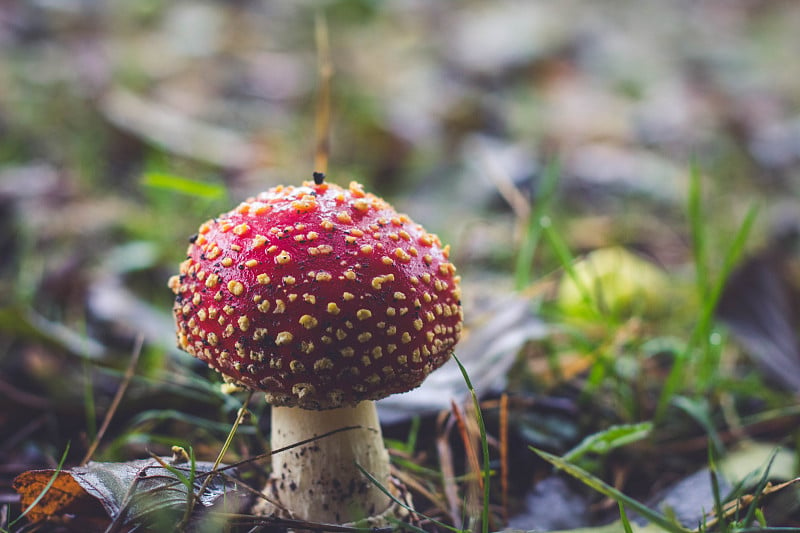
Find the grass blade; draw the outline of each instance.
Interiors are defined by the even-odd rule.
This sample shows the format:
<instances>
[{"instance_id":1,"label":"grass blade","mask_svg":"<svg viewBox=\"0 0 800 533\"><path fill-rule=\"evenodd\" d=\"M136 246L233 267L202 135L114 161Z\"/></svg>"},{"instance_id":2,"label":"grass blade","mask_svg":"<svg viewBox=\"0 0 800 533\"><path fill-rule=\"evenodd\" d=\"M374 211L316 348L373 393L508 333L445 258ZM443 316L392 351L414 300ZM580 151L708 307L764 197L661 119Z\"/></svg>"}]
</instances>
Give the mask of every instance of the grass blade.
<instances>
[{"instance_id":1,"label":"grass blade","mask_svg":"<svg viewBox=\"0 0 800 533\"><path fill-rule=\"evenodd\" d=\"M8 524L9 528L13 527L16 523L24 517L33 509L34 509L50 489L61 472L70 448L70 443L68 442L56 468L52 476L41 492L33 502L14 520Z\"/></svg>"},{"instance_id":2,"label":"grass blade","mask_svg":"<svg viewBox=\"0 0 800 533\"><path fill-rule=\"evenodd\" d=\"M647 437L651 432L653 428L653 424L649 422L644 422L637 424L629 424L612 426L600 432L588 436L575 447L563 456L562 460L569 462L574 462L588 453L605 454L616 448L638 441Z\"/></svg>"},{"instance_id":3,"label":"grass blade","mask_svg":"<svg viewBox=\"0 0 800 533\"><path fill-rule=\"evenodd\" d=\"M687 208L690 225L691 242L696 274L696 285L699 301L703 301L707 295L709 277L705 234L703 230L705 226L705 222L703 214L702 189L702 173L696 161L691 164L689 177L688 202Z\"/></svg>"},{"instance_id":4,"label":"grass blade","mask_svg":"<svg viewBox=\"0 0 800 533\"><path fill-rule=\"evenodd\" d=\"M143 176L142 185L157 189L161 189L186 195L210 199L218 199L224 197L226 190L224 186L216 184L205 183L187 178L163 172L148 172Z\"/></svg>"},{"instance_id":5,"label":"grass blade","mask_svg":"<svg viewBox=\"0 0 800 533\"><path fill-rule=\"evenodd\" d=\"M559 469L564 471L598 492L622 505L634 510L643 517L670 533L689 533L690 531L677 524L670 521L658 512L631 498L580 468L556 456L530 446L533 452Z\"/></svg>"},{"instance_id":6,"label":"grass blade","mask_svg":"<svg viewBox=\"0 0 800 533\"><path fill-rule=\"evenodd\" d=\"M676 356L673 366L666 380L656 409L655 418L657 422L662 420L668 406L686 375L686 367L694 351L702 341L707 344L713 322L714 312L727 280L734 267L738 262L744 250L744 247L758 214L758 208L755 204L750 207L731 244L725 256L721 270L713 287L708 292L708 296L704 298L698 322L684 350Z\"/></svg>"},{"instance_id":7,"label":"grass blade","mask_svg":"<svg viewBox=\"0 0 800 533\"><path fill-rule=\"evenodd\" d=\"M489 509L490 487L490 480L491 468L486 430L478 397L465 368L457 357L453 354L452 358L456 361L472 397L480 432L483 458L483 504L481 516L482 533L488 533L489 529Z\"/></svg>"},{"instance_id":8,"label":"grass blade","mask_svg":"<svg viewBox=\"0 0 800 533\"><path fill-rule=\"evenodd\" d=\"M541 238L541 228L540 219L544 214L553 196L560 177L560 162L554 160L546 167L541 184L541 190L537 197L527 221L519 252L518 251L515 269L515 286L517 290L522 290L530 284L532 277L531 267Z\"/></svg>"}]
</instances>

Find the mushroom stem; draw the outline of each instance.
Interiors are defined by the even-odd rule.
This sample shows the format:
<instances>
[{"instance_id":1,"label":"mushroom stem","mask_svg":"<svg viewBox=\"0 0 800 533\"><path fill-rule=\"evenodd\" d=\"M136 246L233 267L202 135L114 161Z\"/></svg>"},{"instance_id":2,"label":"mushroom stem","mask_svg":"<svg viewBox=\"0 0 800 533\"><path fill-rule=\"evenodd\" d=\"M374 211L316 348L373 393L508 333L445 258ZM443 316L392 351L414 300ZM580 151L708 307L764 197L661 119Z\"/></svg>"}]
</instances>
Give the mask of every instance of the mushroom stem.
<instances>
[{"instance_id":1,"label":"mushroom stem","mask_svg":"<svg viewBox=\"0 0 800 533\"><path fill-rule=\"evenodd\" d=\"M386 488L390 488L390 470L388 453L385 448L374 401L362 401L355 406L319 411L290 407L272 407L271 445L273 449L280 449L348 426L358 426L272 455L272 480L263 491L266 497L284 509L280 511L273 507L258 509L259 514L276 514L313 522L343 524L381 515L393 506L393 502L358 469L356 463L373 476Z\"/></svg>"}]
</instances>

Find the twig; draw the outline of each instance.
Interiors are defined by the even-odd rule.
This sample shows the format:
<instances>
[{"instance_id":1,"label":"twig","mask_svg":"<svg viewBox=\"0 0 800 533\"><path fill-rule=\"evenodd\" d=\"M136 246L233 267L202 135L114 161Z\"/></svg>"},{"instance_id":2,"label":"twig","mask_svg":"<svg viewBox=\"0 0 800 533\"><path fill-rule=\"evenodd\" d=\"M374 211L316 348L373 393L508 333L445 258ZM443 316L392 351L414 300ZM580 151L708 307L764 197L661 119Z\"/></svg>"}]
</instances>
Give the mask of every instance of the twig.
<instances>
[{"instance_id":1,"label":"twig","mask_svg":"<svg viewBox=\"0 0 800 533\"><path fill-rule=\"evenodd\" d=\"M467 426L464 416L457 404L451 400L451 411L456 421L457 425L465 450L468 462L478 481L479 488L483 490L484 481L482 477L482 471L479 459L473 443L471 432Z\"/></svg>"},{"instance_id":2,"label":"twig","mask_svg":"<svg viewBox=\"0 0 800 533\"><path fill-rule=\"evenodd\" d=\"M233 439L239 426L247 413L247 409L250 401L253 395L254 391L250 391L243 402L242 407L238 410L236 418L231 428L224 444L220 450L209 474L206 476L187 509L186 518L188 518L197 501L204 493L214 476L218 471L219 466Z\"/></svg>"},{"instance_id":3,"label":"twig","mask_svg":"<svg viewBox=\"0 0 800 533\"><path fill-rule=\"evenodd\" d=\"M315 35L318 59L319 88L315 120L315 139L314 170L323 173L327 172L330 149L331 84L333 73L333 67L330 57L330 46L328 30L326 19L322 13L318 13L315 19Z\"/></svg>"},{"instance_id":4,"label":"twig","mask_svg":"<svg viewBox=\"0 0 800 533\"><path fill-rule=\"evenodd\" d=\"M508 431L509 399L508 394L503 393L500 398L499 421L499 437L500 441L499 445L500 457L501 479L501 498L503 517L504 523L508 523L508 498L509 494L508 473Z\"/></svg>"},{"instance_id":5,"label":"twig","mask_svg":"<svg viewBox=\"0 0 800 533\"><path fill-rule=\"evenodd\" d=\"M458 493L458 488L455 481L455 472L453 464L452 450L449 443L449 435L455 422L449 411L442 411L439 416L437 422L437 432L436 445L442 477L443 488L448 507L448 512L454 525L458 529L463 529L463 523L459 507L461 500Z\"/></svg>"},{"instance_id":6,"label":"twig","mask_svg":"<svg viewBox=\"0 0 800 533\"><path fill-rule=\"evenodd\" d=\"M129 364L124 374L123 379L118 388L101 426L80 464L84 465L90 461L105 433L134 375L136 366L143 346L143 337L141 334L137 336Z\"/></svg>"}]
</instances>

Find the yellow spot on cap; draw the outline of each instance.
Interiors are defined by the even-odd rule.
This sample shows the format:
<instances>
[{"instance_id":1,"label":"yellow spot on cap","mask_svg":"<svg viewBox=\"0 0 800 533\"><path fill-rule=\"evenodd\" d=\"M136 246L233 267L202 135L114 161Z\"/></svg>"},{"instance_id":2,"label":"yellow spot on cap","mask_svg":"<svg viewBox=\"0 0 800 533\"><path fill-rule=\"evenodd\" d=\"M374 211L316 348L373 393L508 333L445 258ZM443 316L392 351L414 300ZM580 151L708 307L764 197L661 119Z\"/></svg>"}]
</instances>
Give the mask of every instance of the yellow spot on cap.
<instances>
[{"instance_id":1,"label":"yellow spot on cap","mask_svg":"<svg viewBox=\"0 0 800 533\"><path fill-rule=\"evenodd\" d=\"M206 338L207 342L212 346L216 346L218 342L218 338L216 334L212 332L209 332Z\"/></svg>"},{"instance_id":2,"label":"yellow spot on cap","mask_svg":"<svg viewBox=\"0 0 800 533\"><path fill-rule=\"evenodd\" d=\"M310 315L306 314L299 319L299 323L307 329L311 329L317 326L319 321L315 318Z\"/></svg>"},{"instance_id":3,"label":"yellow spot on cap","mask_svg":"<svg viewBox=\"0 0 800 533\"><path fill-rule=\"evenodd\" d=\"M349 213L343 211L336 213L336 216L337 220L341 223L352 223L352 219L349 214Z\"/></svg>"},{"instance_id":4,"label":"yellow spot on cap","mask_svg":"<svg viewBox=\"0 0 800 533\"><path fill-rule=\"evenodd\" d=\"M275 343L279 346L284 345L289 343L293 341L293 336L290 332L286 331L281 331L276 336Z\"/></svg>"},{"instance_id":5,"label":"yellow spot on cap","mask_svg":"<svg viewBox=\"0 0 800 533\"><path fill-rule=\"evenodd\" d=\"M253 248L258 248L263 246L268 242L266 237L263 235L258 234L253 240Z\"/></svg>"},{"instance_id":6,"label":"yellow spot on cap","mask_svg":"<svg viewBox=\"0 0 800 533\"><path fill-rule=\"evenodd\" d=\"M382 263L383 263L386 265L393 265L394 263L394 262L391 258L387 256L383 256L381 259Z\"/></svg>"},{"instance_id":7,"label":"yellow spot on cap","mask_svg":"<svg viewBox=\"0 0 800 533\"><path fill-rule=\"evenodd\" d=\"M358 338L359 342L363 343L367 342L372 338L372 334L369 332L361 332L363 333L359 334L357 338Z\"/></svg>"},{"instance_id":8,"label":"yellow spot on cap","mask_svg":"<svg viewBox=\"0 0 800 533\"><path fill-rule=\"evenodd\" d=\"M393 293L393 298L396 300L405 300L406 298L405 294L399 291Z\"/></svg>"},{"instance_id":9,"label":"yellow spot on cap","mask_svg":"<svg viewBox=\"0 0 800 533\"><path fill-rule=\"evenodd\" d=\"M409 262L411 258L411 256L402 249L398 247L394 250L394 254L396 258L403 262Z\"/></svg>"},{"instance_id":10,"label":"yellow spot on cap","mask_svg":"<svg viewBox=\"0 0 800 533\"><path fill-rule=\"evenodd\" d=\"M237 322L241 331L247 331L250 325L250 322L248 317L243 315L238 318Z\"/></svg>"},{"instance_id":11,"label":"yellow spot on cap","mask_svg":"<svg viewBox=\"0 0 800 533\"><path fill-rule=\"evenodd\" d=\"M230 267L233 263L233 262L232 258L228 257L226 257L221 260L221 262L222 266L226 267Z\"/></svg>"},{"instance_id":12,"label":"yellow spot on cap","mask_svg":"<svg viewBox=\"0 0 800 533\"><path fill-rule=\"evenodd\" d=\"M308 293L304 293L303 296L303 300L309 303L314 304L316 303L316 296Z\"/></svg>"},{"instance_id":13,"label":"yellow spot on cap","mask_svg":"<svg viewBox=\"0 0 800 533\"><path fill-rule=\"evenodd\" d=\"M332 280L332 276L330 273L326 272L322 271L324 272L318 272L315 277L316 281L330 281Z\"/></svg>"},{"instance_id":14,"label":"yellow spot on cap","mask_svg":"<svg viewBox=\"0 0 800 533\"><path fill-rule=\"evenodd\" d=\"M213 288L218 284L219 280L219 276L216 274L211 273L206 280L204 285L208 288Z\"/></svg>"},{"instance_id":15,"label":"yellow spot on cap","mask_svg":"<svg viewBox=\"0 0 800 533\"><path fill-rule=\"evenodd\" d=\"M361 184L355 181L351 181L349 185L349 190L353 197L358 198L362 198L366 195Z\"/></svg>"},{"instance_id":16,"label":"yellow spot on cap","mask_svg":"<svg viewBox=\"0 0 800 533\"><path fill-rule=\"evenodd\" d=\"M258 283L262 285L266 285L270 283L271 279L267 274L263 273L257 275L256 279Z\"/></svg>"},{"instance_id":17,"label":"yellow spot on cap","mask_svg":"<svg viewBox=\"0 0 800 533\"><path fill-rule=\"evenodd\" d=\"M258 261L254 259L250 259L244 263L246 267L251 268L253 268L258 265Z\"/></svg>"},{"instance_id":18,"label":"yellow spot on cap","mask_svg":"<svg viewBox=\"0 0 800 533\"><path fill-rule=\"evenodd\" d=\"M305 368L304 364L300 361L296 360L292 360L289 365L290 369L293 373L301 373L305 371Z\"/></svg>"},{"instance_id":19,"label":"yellow spot on cap","mask_svg":"<svg viewBox=\"0 0 800 533\"><path fill-rule=\"evenodd\" d=\"M423 328L423 324L424 325L422 320L418 318L419 319L414 320L413 324L415 329L418 331L419 331Z\"/></svg>"},{"instance_id":20,"label":"yellow spot on cap","mask_svg":"<svg viewBox=\"0 0 800 533\"><path fill-rule=\"evenodd\" d=\"M262 302L257 305L257 308L260 312L265 313L269 310L271 305L269 301L270 300L263 300Z\"/></svg>"},{"instance_id":21,"label":"yellow spot on cap","mask_svg":"<svg viewBox=\"0 0 800 533\"><path fill-rule=\"evenodd\" d=\"M229 292L236 296L240 296L244 291L244 285L240 282L236 280L231 280L227 285Z\"/></svg>"},{"instance_id":22,"label":"yellow spot on cap","mask_svg":"<svg viewBox=\"0 0 800 533\"><path fill-rule=\"evenodd\" d=\"M338 315L340 311L340 309L336 303L333 302L329 302L327 306L327 312L334 315Z\"/></svg>"},{"instance_id":23,"label":"yellow spot on cap","mask_svg":"<svg viewBox=\"0 0 800 533\"><path fill-rule=\"evenodd\" d=\"M282 279L283 283L288 285L292 285L296 283L296 278L292 276L284 276Z\"/></svg>"},{"instance_id":24,"label":"yellow spot on cap","mask_svg":"<svg viewBox=\"0 0 800 533\"><path fill-rule=\"evenodd\" d=\"M358 211L362 212L366 212L369 208L369 204L366 200L362 199L358 199L353 202L353 207Z\"/></svg>"},{"instance_id":25,"label":"yellow spot on cap","mask_svg":"<svg viewBox=\"0 0 800 533\"><path fill-rule=\"evenodd\" d=\"M342 296L344 301L349 301L355 298L355 297L352 293L348 292L343 292Z\"/></svg>"},{"instance_id":26,"label":"yellow spot on cap","mask_svg":"<svg viewBox=\"0 0 800 533\"><path fill-rule=\"evenodd\" d=\"M234 227L233 230L234 234L241 236L247 233L249 229L249 227L245 222Z\"/></svg>"},{"instance_id":27,"label":"yellow spot on cap","mask_svg":"<svg viewBox=\"0 0 800 533\"><path fill-rule=\"evenodd\" d=\"M347 357L348 358L353 356L355 352L354 351L352 347L347 347L340 349L340 352L343 357Z\"/></svg>"},{"instance_id":28,"label":"yellow spot on cap","mask_svg":"<svg viewBox=\"0 0 800 533\"><path fill-rule=\"evenodd\" d=\"M410 335L408 332L404 332L401 337L401 342L405 344L409 343L412 340Z\"/></svg>"},{"instance_id":29,"label":"yellow spot on cap","mask_svg":"<svg viewBox=\"0 0 800 533\"><path fill-rule=\"evenodd\" d=\"M300 212L307 212L315 210L317 207L317 203L314 197L309 195L295 201L291 204L294 209Z\"/></svg>"},{"instance_id":30,"label":"yellow spot on cap","mask_svg":"<svg viewBox=\"0 0 800 533\"><path fill-rule=\"evenodd\" d=\"M303 340L305 341L301 341L300 350L302 352L306 354L311 354L314 350L315 346L313 342L311 341Z\"/></svg>"},{"instance_id":31,"label":"yellow spot on cap","mask_svg":"<svg viewBox=\"0 0 800 533\"><path fill-rule=\"evenodd\" d=\"M286 308L285 302L284 301L280 299L276 299L275 304L275 310L272 312L275 314L280 314L285 312Z\"/></svg>"},{"instance_id":32,"label":"yellow spot on cap","mask_svg":"<svg viewBox=\"0 0 800 533\"><path fill-rule=\"evenodd\" d=\"M206 259L210 260L214 260L215 259L221 255L221 251L219 247L215 245L206 253Z\"/></svg>"},{"instance_id":33,"label":"yellow spot on cap","mask_svg":"<svg viewBox=\"0 0 800 533\"><path fill-rule=\"evenodd\" d=\"M368 255L372 253L374 248L370 245L362 245L360 248L361 253Z\"/></svg>"},{"instance_id":34,"label":"yellow spot on cap","mask_svg":"<svg viewBox=\"0 0 800 533\"><path fill-rule=\"evenodd\" d=\"M352 270L349 270L345 271L344 276L345 278L352 281L356 279L357 277L356 273Z\"/></svg>"},{"instance_id":35,"label":"yellow spot on cap","mask_svg":"<svg viewBox=\"0 0 800 533\"><path fill-rule=\"evenodd\" d=\"M318 372L329 370L334 366L332 360L326 357L323 357L314 362L314 370Z\"/></svg>"},{"instance_id":36,"label":"yellow spot on cap","mask_svg":"<svg viewBox=\"0 0 800 533\"><path fill-rule=\"evenodd\" d=\"M275 262L282 265L287 264L291 261L291 256L286 250L282 250L275 258Z\"/></svg>"},{"instance_id":37,"label":"yellow spot on cap","mask_svg":"<svg viewBox=\"0 0 800 533\"><path fill-rule=\"evenodd\" d=\"M359 309L356 315L359 320L364 320L369 318L372 316L372 312L370 310L366 309Z\"/></svg>"}]
</instances>

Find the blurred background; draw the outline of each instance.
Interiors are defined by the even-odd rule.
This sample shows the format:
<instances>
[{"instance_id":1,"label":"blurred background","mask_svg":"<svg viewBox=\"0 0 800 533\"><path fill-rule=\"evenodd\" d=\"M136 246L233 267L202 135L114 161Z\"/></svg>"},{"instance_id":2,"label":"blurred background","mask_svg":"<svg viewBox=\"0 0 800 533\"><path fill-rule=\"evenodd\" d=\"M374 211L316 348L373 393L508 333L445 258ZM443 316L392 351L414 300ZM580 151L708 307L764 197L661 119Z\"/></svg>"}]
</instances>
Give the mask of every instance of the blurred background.
<instances>
[{"instance_id":1,"label":"blurred background","mask_svg":"<svg viewBox=\"0 0 800 533\"><path fill-rule=\"evenodd\" d=\"M484 313L510 301L525 301L518 317L490 326L493 335L515 335L489 364L480 360L487 349L478 336L463 356L484 369L501 365L484 391L546 394L592 365L580 363L580 352L599 339L643 344L657 337L660 354L669 342L685 342L701 311L704 289L693 291L699 273L714 280L752 207L759 208L739 257L757 257L773 272L774 249L796 233L800 216L800 3L791 0L426 2L420 0L214 1L0 0L0 478L4 488L16 472L53 464L68 440L77 461L95 435L140 335L145 342L136 373L98 457L116 461L167 448L173 442L192 444L200 456L213 457L241 400L221 395L204 367L174 348L170 292L165 286L183 258L188 237L200 224L250 195L280 183L298 183L312 177L314 155L314 120L319 87L315 18L324 13L333 67L329 181L346 184L353 178L387 199L453 246L454 259L464 279L468 319L477 333ZM559 242L575 256L620 244L659 271L644 283L655 312L639 309L583 332L583 340L543 343L551 327L560 327L572 320L566 315L547 315L547 303L558 299ZM613 399L606 414L609 422L649 419L655 405ZM767 295L744 278L739 293L727 294L730 324L749 322L740 305ZM557 415L572 420L569 432L547 435L552 449L572 444L587 427L574 409L559 410ZM791 325L790 284L768 293L767 312ZM528 219L546 213L547 226L558 230L530 256ZM778 335L790 363L797 347L792 327L776 332L740 331L745 341ZM761 399L787 403L786 396L765 396L800 389L794 377L757 389ZM245 428L246 442L235 451L244 456L263 444L263 428ZM523 443L554 430L535 425L520 433ZM615 378L635 381L641 374L614 373ZM697 250L700 248L708 263L698 269ZM558 364L542 356L563 351ZM664 382L664 372L654 370L653 382ZM701 224L707 237L696 247ZM510 367L524 371L506 380Z\"/></svg>"}]
</instances>

